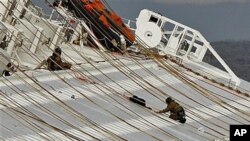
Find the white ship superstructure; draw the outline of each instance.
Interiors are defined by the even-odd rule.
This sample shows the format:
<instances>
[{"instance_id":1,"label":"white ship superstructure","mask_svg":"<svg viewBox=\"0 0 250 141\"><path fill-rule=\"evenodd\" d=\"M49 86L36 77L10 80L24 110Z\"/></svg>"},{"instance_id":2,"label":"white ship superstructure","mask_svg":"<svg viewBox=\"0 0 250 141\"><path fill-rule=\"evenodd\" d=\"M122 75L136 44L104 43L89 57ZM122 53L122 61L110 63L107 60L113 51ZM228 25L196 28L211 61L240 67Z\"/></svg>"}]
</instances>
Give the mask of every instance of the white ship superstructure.
<instances>
[{"instance_id":1,"label":"white ship superstructure","mask_svg":"<svg viewBox=\"0 0 250 141\"><path fill-rule=\"evenodd\" d=\"M249 96L250 88L250 83L238 78L202 35L196 30L149 10L142 10L137 19L134 29L136 37L135 43L128 47L126 52L118 53L112 53L97 37L87 19L78 18L75 14L60 3L58 7L52 6L53 10L51 15L45 15L41 8L33 5L30 0L0 0L0 71L9 70L8 64L12 64L13 70L10 70L11 76L4 76L0 78L0 139L5 140L116 140L179 140L192 141L229 140L229 125L236 124L250 124L250 100ZM124 98L124 94L136 95L146 100L147 105L156 110L165 108L165 98L171 96L184 107L187 115L187 121L184 125L169 118L167 114L158 114L146 108L131 102ZM73 64L71 70L49 71L42 65L59 45L63 52L62 59ZM203 59L207 51L211 52L224 68L225 72L204 62ZM87 32L92 44L84 45L83 34L83 29ZM49 5L54 5L47 1L40 1ZM114 34L120 34L114 30ZM131 21L127 23L128 27Z\"/></svg>"}]
</instances>

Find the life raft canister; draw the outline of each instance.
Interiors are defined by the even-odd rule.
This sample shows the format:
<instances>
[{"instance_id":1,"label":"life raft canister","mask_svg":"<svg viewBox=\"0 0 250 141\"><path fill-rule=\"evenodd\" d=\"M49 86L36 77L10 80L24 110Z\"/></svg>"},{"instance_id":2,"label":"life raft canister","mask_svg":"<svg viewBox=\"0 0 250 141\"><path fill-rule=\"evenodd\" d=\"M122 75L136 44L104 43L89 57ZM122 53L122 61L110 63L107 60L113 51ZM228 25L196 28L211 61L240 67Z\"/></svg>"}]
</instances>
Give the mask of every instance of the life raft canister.
<instances>
[{"instance_id":1,"label":"life raft canister","mask_svg":"<svg viewBox=\"0 0 250 141\"><path fill-rule=\"evenodd\" d=\"M105 5L103 4L101 0L91 0L93 1L87 0L80 0L85 4L84 7L85 9L93 14L93 13L100 14L99 18L98 18L105 27L110 28L111 28L110 21L114 23L114 24L130 42L134 42L135 40L135 36L133 32L124 24L121 17L114 12L110 12L107 10L106 9Z\"/></svg>"},{"instance_id":2,"label":"life raft canister","mask_svg":"<svg viewBox=\"0 0 250 141\"><path fill-rule=\"evenodd\" d=\"M90 3L85 5L84 4L84 9L85 9L90 12L94 12L94 8L92 4Z\"/></svg>"},{"instance_id":3,"label":"life raft canister","mask_svg":"<svg viewBox=\"0 0 250 141\"><path fill-rule=\"evenodd\" d=\"M80 0L85 4L89 3L89 0Z\"/></svg>"},{"instance_id":4,"label":"life raft canister","mask_svg":"<svg viewBox=\"0 0 250 141\"><path fill-rule=\"evenodd\" d=\"M102 2L100 1L102 0L94 0L92 3L92 4L94 8L97 12L102 13L106 8Z\"/></svg>"},{"instance_id":5,"label":"life raft canister","mask_svg":"<svg viewBox=\"0 0 250 141\"><path fill-rule=\"evenodd\" d=\"M100 15L99 19L105 27L110 28L110 24L109 23L104 15Z\"/></svg>"},{"instance_id":6,"label":"life raft canister","mask_svg":"<svg viewBox=\"0 0 250 141\"><path fill-rule=\"evenodd\" d=\"M135 36L130 29L126 27L125 29L124 27L122 31L123 33L128 39L132 44L135 40Z\"/></svg>"},{"instance_id":7,"label":"life raft canister","mask_svg":"<svg viewBox=\"0 0 250 141\"><path fill-rule=\"evenodd\" d=\"M114 12L110 12L109 14L110 18L114 21L112 22L115 22L116 25L121 26L122 26L123 22L120 16L119 16Z\"/></svg>"},{"instance_id":8,"label":"life raft canister","mask_svg":"<svg viewBox=\"0 0 250 141\"><path fill-rule=\"evenodd\" d=\"M110 12L109 15L110 18L121 31L124 35L125 36L127 37L129 41L133 42L135 41L135 37L133 33L131 31L123 22L120 16L118 15L114 12Z\"/></svg>"}]
</instances>

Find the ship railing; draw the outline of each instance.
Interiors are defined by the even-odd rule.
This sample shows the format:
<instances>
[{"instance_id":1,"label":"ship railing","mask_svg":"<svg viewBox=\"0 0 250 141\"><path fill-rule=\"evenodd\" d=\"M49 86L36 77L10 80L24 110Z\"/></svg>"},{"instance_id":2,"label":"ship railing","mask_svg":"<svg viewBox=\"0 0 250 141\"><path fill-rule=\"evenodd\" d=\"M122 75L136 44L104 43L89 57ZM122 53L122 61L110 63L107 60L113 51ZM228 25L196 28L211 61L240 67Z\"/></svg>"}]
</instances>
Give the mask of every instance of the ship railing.
<instances>
[{"instance_id":1,"label":"ship railing","mask_svg":"<svg viewBox=\"0 0 250 141\"><path fill-rule=\"evenodd\" d=\"M136 21L124 18L122 18L123 21L126 25L127 26L133 31L137 30L136 29Z\"/></svg>"}]
</instances>

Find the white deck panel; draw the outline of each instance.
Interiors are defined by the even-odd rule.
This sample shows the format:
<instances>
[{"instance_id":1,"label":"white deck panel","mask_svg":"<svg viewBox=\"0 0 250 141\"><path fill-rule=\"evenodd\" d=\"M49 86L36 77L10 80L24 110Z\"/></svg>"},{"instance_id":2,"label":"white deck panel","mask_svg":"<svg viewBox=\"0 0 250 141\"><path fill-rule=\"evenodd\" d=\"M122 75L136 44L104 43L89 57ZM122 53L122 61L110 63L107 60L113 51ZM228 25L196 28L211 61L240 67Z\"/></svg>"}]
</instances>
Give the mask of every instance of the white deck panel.
<instances>
[{"instance_id":1,"label":"white deck panel","mask_svg":"<svg viewBox=\"0 0 250 141\"><path fill-rule=\"evenodd\" d=\"M55 127L73 135L78 138L70 139L77 140L129 140L133 141L143 140L147 141L156 140L184 140L186 141L227 140L229 133L229 124L249 124L250 118L250 98L228 92L205 81L202 78L187 76L200 86L212 92L210 96L204 96L168 72L157 66L154 62L147 60L140 61L146 68L158 77L157 79L134 63L127 60L122 60L133 72L124 71L125 73L135 77L134 72L142 78L137 78L133 81L125 75L106 62L94 63L108 78L88 64L83 64L82 68L87 69L82 71L97 82L97 84L92 84L74 78L64 71L55 73L65 80L69 85L61 80L54 74L47 71L25 72L37 80L36 83L40 84L42 88L37 85L28 78L25 78L35 89L25 82L16 76L8 78L17 88L13 86L9 87L3 83L11 84L1 77L0 85L1 95L1 107L0 116L1 120L0 133L0 138L4 140L69 140L69 134L63 134L50 127ZM187 123L183 125L176 122L168 118L168 114L156 114L123 98L121 95L128 91L146 100L148 105L156 109L160 109L165 108L165 98L170 95L184 106L187 116ZM236 110L220 102L224 107L208 99L212 95L234 107L240 109L245 113ZM23 109L24 107L34 115L29 116L25 114L31 114ZM244 87L249 87L250 83L244 82ZM161 91L158 91L147 84L149 83ZM87 70L94 76L90 76L86 71ZM42 120L34 119L35 115ZM76 98L74 99L70 98L73 94ZM17 111L23 112L24 114L18 113ZM152 93L147 92L146 90L152 91ZM112 90L109 88L105 89L108 85ZM142 85L140 87L136 82ZM74 72L67 71L71 74ZM18 73L22 76L24 74Z\"/></svg>"}]
</instances>

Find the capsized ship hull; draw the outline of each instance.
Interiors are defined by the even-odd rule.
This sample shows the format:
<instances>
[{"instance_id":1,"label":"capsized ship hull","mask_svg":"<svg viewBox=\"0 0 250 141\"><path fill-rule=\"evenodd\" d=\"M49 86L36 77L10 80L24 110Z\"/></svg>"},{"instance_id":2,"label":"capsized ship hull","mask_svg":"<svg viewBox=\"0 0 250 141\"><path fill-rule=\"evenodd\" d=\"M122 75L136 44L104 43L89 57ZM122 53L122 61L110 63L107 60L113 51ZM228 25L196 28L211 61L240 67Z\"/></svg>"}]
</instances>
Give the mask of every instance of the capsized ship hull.
<instances>
[{"instance_id":1,"label":"capsized ship hull","mask_svg":"<svg viewBox=\"0 0 250 141\"><path fill-rule=\"evenodd\" d=\"M59 20L48 18L54 16L44 16L40 10L22 0L13 3L14 0L1 1L5 10L1 6L0 23L1 34L0 34L2 58L0 60L5 68L8 63L14 63L17 72L12 71L10 77L0 77L0 139L8 141L25 140L50 140L73 140L77 141L90 140L111 140L116 141L124 140L139 141L166 140L207 141L216 140L229 141L229 124L249 124L250 102L250 83L240 79L236 86L232 79L233 73L224 72L202 61L206 50L214 51L206 40L197 31L149 10L142 10L137 22L138 26L137 34L146 40L137 39L141 51L137 54L127 52L123 54L112 54L106 50L101 50L84 45L81 39L79 45L71 43L79 36L79 30L85 23L79 18L75 20L79 23L76 28L68 26L67 19ZM146 104L154 110L159 110L166 107L165 98L170 96L183 106L186 112L187 123L181 124L169 118L169 113L163 114L157 114L151 110L131 102L123 96L132 94L146 100ZM60 46L63 53L62 57L64 61L72 62L73 66L71 70L49 71L44 67L40 69L33 69L50 56L56 46ZM177 26L172 30L167 29L162 33L159 27L164 27L164 22ZM67 17L69 12L65 9L53 7L55 11L60 12ZM66 29L74 30L74 34L69 36L65 33ZM144 28L151 24L155 28ZM161 42L162 35L167 38ZM87 30L90 35L92 30ZM185 38L189 36L195 38ZM160 54L151 54L157 52ZM192 50L195 46L196 50Z\"/></svg>"}]
</instances>

